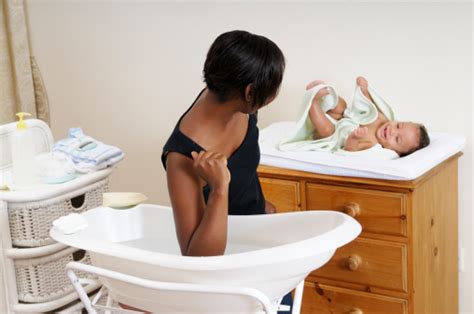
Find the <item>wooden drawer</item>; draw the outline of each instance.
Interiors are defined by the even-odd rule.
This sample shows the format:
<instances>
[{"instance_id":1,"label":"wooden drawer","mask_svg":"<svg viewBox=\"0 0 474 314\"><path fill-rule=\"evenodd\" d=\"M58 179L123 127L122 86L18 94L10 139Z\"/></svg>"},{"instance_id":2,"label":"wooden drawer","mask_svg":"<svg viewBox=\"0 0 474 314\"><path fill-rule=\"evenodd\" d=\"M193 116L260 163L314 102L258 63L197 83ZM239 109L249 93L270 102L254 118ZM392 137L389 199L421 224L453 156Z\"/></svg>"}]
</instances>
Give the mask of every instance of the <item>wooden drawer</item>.
<instances>
[{"instance_id":1,"label":"wooden drawer","mask_svg":"<svg viewBox=\"0 0 474 314\"><path fill-rule=\"evenodd\" d=\"M360 189L337 186L322 185L313 183L306 183L306 208L309 210L335 210L344 212L356 218L361 224L364 232L405 236L407 235L406 206L406 194L400 193Z\"/></svg>"},{"instance_id":2,"label":"wooden drawer","mask_svg":"<svg viewBox=\"0 0 474 314\"><path fill-rule=\"evenodd\" d=\"M312 272L311 276L317 276L316 281L320 278L325 278L338 281L362 285L365 290L369 291L373 288L387 289L396 291L407 292L407 248L406 244L369 239L357 238L356 240L338 249L332 259L325 265L316 271Z\"/></svg>"},{"instance_id":3,"label":"wooden drawer","mask_svg":"<svg viewBox=\"0 0 474 314\"><path fill-rule=\"evenodd\" d=\"M270 202L276 206L277 212L282 212L295 211L300 210L301 206L300 195L300 185L298 181L294 181L284 180L269 178L260 178L260 181L264 196Z\"/></svg>"},{"instance_id":4,"label":"wooden drawer","mask_svg":"<svg viewBox=\"0 0 474 314\"><path fill-rule=\"evenodd\" d=\"M398 313L403 314L408 313L408 305L406 300L363 292L329 286L321 284L306 282L303 296L303 300L301 313L305 314L326 313L335 313L366 314L375 313L379 314L384 313Z\"/></svg>"}]
</instances>

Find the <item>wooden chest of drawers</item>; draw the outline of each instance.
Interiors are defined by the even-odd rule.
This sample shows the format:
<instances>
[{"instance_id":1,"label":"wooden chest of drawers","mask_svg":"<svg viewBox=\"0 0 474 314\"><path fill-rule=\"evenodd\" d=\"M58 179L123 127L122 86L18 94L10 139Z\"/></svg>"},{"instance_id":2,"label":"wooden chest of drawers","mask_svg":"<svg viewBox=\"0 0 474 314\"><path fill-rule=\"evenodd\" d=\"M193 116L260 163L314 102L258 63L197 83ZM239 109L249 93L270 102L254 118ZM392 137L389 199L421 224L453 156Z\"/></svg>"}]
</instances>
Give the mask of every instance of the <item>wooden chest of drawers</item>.
<instances>
[{"instance_id":1,"label":"wooden chest of drawers","mask_svg":"<svg viewBox=\"0 0 474 314\"><path fill-rule=\"evenodd\" d=\"M327 264L309 275L306 280L301 313L458 313L458 273L457 258L458 254L457 175L457 162L460 152L417 179L409 181L398 181L330 176L265 166L259 166L258 172L265 197L276 206L278 212L306 210L338 210L352 216L360 222L363 229L361 235L354 241L339 249Z\"/></svg>"}]
</instances>

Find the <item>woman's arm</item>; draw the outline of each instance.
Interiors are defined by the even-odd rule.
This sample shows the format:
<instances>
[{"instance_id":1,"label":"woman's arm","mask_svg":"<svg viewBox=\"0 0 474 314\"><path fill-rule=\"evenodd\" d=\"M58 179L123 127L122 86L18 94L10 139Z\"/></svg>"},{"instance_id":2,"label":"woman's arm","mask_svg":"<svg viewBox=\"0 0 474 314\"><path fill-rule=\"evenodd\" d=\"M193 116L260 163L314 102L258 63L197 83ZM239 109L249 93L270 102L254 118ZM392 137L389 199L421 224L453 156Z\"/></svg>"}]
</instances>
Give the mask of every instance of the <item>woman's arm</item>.
<instances>
[{"instance_id":1,"label":"woman's arm","mask_svg":"<svg viewBox=\"0 0 474 314\"><path fill-rule=\"evenodd\" d=\"M266 200L265 201L265 213L268 214L273 214L277 212L276 209L276 207L270 202Z\"/></svg>"},{"instance_id":2,"label":"woman's arm","mask_svg":"<svg viewBox=\"0 0 474 314\"><path fill-rule=\"evenodd\" d=\"M226 159L220 154L209 152L202 152L198 154L193 152L194 161L178 153L169 153L167 157L167 174L168 188L174 215L177 236L182 254L188 256L203 256L222 255L225 250L227 239L228 199L228 187L230 176L226 164ZM202 192L202 188L206 182L210 185L211 190L206 207Z\"/></svg>"}]
</instances>

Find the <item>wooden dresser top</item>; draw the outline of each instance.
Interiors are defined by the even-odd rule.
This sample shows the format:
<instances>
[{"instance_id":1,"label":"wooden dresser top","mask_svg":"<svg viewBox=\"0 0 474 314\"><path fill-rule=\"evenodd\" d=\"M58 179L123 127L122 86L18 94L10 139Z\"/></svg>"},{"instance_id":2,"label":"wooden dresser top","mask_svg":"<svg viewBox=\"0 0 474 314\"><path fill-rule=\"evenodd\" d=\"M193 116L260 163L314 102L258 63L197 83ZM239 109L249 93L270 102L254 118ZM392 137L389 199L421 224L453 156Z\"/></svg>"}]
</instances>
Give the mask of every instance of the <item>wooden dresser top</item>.
<instances>
[{"instance_id":1,"label":"wooden dresser top","mask_svg":"<svg viewBox=\"0 0 474 314\"><path fill-rule=\"evenodd\" d=\"M264 175L284 179L296 178L300 179L315 180L319 182L324 182L334 184L343 184L345 185L350 184L367 186L388 187L399 188L411 190L414 189L443 169L452 162L454 162L462 156L462 152L459 152L444 161L421 176L413 180L393 180L377 179L353 177L337 176L327 175L302 171L280 168L271 166L261 165L258 167L257 172L260 175Z\"/></svg>"}]
</instances>

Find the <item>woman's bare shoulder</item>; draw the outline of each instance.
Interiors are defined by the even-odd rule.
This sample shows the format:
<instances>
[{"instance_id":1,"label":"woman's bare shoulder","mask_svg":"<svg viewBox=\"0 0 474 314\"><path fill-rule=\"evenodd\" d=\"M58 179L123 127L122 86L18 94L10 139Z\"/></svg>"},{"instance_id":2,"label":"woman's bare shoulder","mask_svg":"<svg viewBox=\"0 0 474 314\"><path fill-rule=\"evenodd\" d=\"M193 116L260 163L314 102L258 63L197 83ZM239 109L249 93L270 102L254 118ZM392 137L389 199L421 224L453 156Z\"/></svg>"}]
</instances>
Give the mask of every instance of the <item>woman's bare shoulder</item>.
<instances>
[{"instance_id":1,"label":"woman's bare shoulder","mask_svg":"<svg viewBox=\"0 0 474 314\"><path fill-rule=\"evenodd\" d=\"M198 186L201 185L201 187L205 185L204 181L195 173L193 166L193 160L190 158L180 153L176 152L169 152L166 157L166 169L168 181L170 183L177 180L183 182L182 179L187 178L184 182L188 182L186 183ZM195 182L201 183L199 185Z\"/></svg>"}]
</instances>

